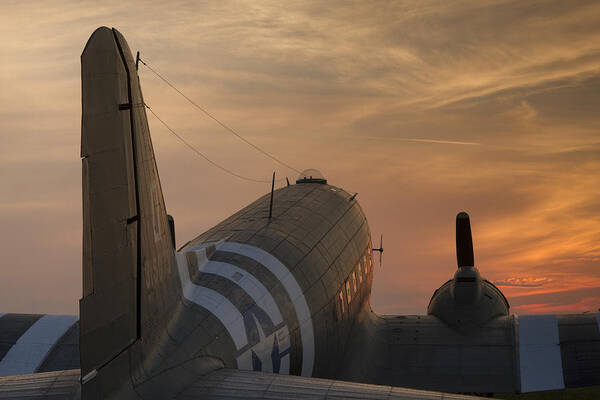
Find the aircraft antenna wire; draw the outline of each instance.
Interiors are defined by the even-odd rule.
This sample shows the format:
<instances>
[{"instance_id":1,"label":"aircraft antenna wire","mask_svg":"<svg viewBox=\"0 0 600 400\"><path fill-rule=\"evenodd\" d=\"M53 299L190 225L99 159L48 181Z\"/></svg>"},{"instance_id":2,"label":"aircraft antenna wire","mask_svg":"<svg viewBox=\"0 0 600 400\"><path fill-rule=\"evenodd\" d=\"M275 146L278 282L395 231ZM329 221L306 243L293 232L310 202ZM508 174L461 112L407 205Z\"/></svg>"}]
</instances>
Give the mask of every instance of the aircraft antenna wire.
<instances>
[{"instance_id":1,"label":"aircraft antenna wire","mask_svg":"<svg viewBox=\"0 0 600 400\"><path fill-rule=\"evenodd\" d=\"M160 79L164 82L184 98L191 104L226 130L237 137L244 142L258 151L283 166L299 173L302 172L297 169L282 161L248 140L242 136L229 126L222 122L204 108L199 105L187 96L167 79L150 66L143 60L139 57L139 61Z\"/></svg>"},{"instance_id":2,"label":"aircraft antenna wire","mask_svg":"<svg viewBox=\"0 0 600 400\"><path fill-rule=\"evenodd\" d=\"M212 160L189 143L181 136L174 131L166 122L159 117L156 113L148 104L144 103L144 105L164 127L168 129L178 140L190 149L199 156L214 166L228 174L243 180L260 183L271 183L271 180L262 180L244 176L237 173L223 166Z\"/></svg>"}]
</instances>

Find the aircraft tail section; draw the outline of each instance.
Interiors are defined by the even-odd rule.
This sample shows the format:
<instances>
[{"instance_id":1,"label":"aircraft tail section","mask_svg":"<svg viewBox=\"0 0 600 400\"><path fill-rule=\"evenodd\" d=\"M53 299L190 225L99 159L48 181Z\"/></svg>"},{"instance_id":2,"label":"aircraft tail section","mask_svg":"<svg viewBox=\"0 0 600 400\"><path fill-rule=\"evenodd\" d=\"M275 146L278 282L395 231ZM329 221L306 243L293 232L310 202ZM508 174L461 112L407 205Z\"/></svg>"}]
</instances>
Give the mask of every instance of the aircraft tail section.
<instances>
[{"instance_id":1,"label":"aircraft tail section","mask_svg":"<svg viewBox=\"0 0 600 400\"><path fill-rule=\"evenodd\" d=\"M174 252L160 183L134 58L124 38L117 30L101 27L92 34L81 56L82 70L82 143L81 147L83 191L83 296L80 302L80 319L81 331L80 344L82 377L95 375L114 360L128 358L123 365L135 368L136 363L128 349L137 342L144 342L144 347L152 342L158 326L163 327L179 297L181 289L174 267Z\"/></svg>"}]
</instances>

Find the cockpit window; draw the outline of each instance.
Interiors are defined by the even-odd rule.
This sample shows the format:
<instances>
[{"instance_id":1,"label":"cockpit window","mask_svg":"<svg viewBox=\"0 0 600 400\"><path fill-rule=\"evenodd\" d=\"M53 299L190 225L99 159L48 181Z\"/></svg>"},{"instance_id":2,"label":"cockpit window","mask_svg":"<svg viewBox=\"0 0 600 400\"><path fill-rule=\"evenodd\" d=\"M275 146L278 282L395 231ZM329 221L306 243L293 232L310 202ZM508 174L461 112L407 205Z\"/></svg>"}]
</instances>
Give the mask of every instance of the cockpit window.
<instances>
[{"instance_id":1,"label":"cockpit window","mask_svg":"<svg viewBox=\"0 0 600 400\"><path fill-rule=\"evenodd\" d=\"M326 185L327 181L321 172L315 169L307 169L302 171L298 177L295 183L322 183Z\"/></svg>"}]
</instances>

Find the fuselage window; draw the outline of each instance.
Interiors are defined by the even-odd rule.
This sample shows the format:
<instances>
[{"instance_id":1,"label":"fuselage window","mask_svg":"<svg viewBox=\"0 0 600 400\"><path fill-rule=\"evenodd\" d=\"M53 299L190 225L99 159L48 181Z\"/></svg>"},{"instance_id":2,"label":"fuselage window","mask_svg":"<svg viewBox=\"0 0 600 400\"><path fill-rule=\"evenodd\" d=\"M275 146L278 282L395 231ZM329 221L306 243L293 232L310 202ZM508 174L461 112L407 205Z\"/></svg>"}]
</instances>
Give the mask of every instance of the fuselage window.
<instances>
[{"instance_id":1,"label":"fuselage window","mask_svg":"<svg viewBox=\"0 0 600 400\"><path fill-rule=\"evenodd\" d=\"M343 287L342 289L338 294L336 309L336 314L337 320L342 320L345 310L344 298L343 293Z\"/></svg>"},{"instance_id":2,"label":"fuselage window","mask_svg":"<svg viewBox=\"0 0 600 400\"><path fill-rule=\"evenodd\" d=\"M352 297L350 285L350 281L348 279L346 282L346 292L347 302L349 305L352 300Z\"/></svg>"},{"instance_id":3,"label":"fuselage window","mask_svg":"<svg viewBox=\"0 0 600 400\"><path fill-rule=\"evenodd\" d=\"M362 259L361 257L361 266L365 267L364 268L365 274L368 274L368 269L366 265L366 256L363 255Z\"/></svg>"}]
</instances>

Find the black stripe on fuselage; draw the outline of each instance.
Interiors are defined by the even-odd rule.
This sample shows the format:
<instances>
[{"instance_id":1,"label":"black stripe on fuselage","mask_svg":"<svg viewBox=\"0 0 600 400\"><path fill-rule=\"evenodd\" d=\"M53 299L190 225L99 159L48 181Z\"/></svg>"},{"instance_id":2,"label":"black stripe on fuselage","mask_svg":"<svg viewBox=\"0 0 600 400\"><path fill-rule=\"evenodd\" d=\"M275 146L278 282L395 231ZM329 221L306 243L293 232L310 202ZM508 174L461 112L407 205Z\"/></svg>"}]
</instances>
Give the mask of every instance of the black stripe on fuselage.
<instances>
[{"instance_id":1,"label":"black stripe on fuselage","mask_svg":"<svg viewBox=\"0 0 600 400\"><path fill-rule=\"evenodd\" d=\"M26 331L44 315L30 314L6 314L0 318L0 362L9 350Z\"/></svg>"},{"instance_id":2,"label":"black stripe on fuselage","mask_svg":"<svg viewBox=\"0 0 600 400\"><path fill-rule=\"evenodd\" d=\"M564 382L566 388L585 386L600 385L600 327L595 314L581 314L577 315L558 315L558 324L562 366Z\"/></svg>"},{"instance_id":3,"label":"black stripe on fuselage","mask_svg":"<svg viewBox=\"0 0 600 400\"><path fill-rule=\"evenodd\" d=\"M260 323L265 335L269 336L284 325L286 321L280 321L276 327L275 323L267 314L241 287L231 280L216 274L203 272L198 269L195 253L191 252L186 255L188 262L188 271L190 275L190 280L196 285L211 289L228 299L244 317L248 338L248 347L252 347L261 341L252 317L252 313ZM239 354L248 349L244 348L238 351Z\"/></svg>"},{"instance_id":4,"label":"black stripe on fuselage","mask_svg":"<svg viewBox=\"0 0 600 400\"><path fill-rule=\"evenodd\" d=\"M197 270L192 274L190 274L190 278L193 284L214 290L226 298L243 314L247 310L257 306L253 299L240 287L232 281L219 275L209 273L205 273ZM273 331L273 327L269 326L267 329L270 335ZM258 342L248 338L250 344L255 344Z\"/></svg>"},{"instance_id":5,"label":"black stripe on fuselage","mask_svg":"<svg viewBox=\"0 0 600 400\"><path fill-rule=\"evenodd\" d=\"M35 372L45 372L65 370L80 369L79 336L80 332L79 325L79 321L71 326L55 344Z\"/></svg>"},{"instance_id":6,"label":"black stripe on fuselage","mask_svg":"<svg viewBox=\"0 0 600 400\"><path fill-rule=\"evenodd\" d=\"M267 268L262 264L246 256L235 253L217 250L209 260L227 263L235 266L247 272L261 282L270 293L279 309L283 319L287 323L290 334L290 344L292 348L298 349L302 348L301 338L296 334L291 333L299 329L299 323L293 303L287 292L277 277ZM290 358L290 374L295 375L300 375L302 366L302 351L298 351L296 356Z\"/></svg>"}]
</instances>

